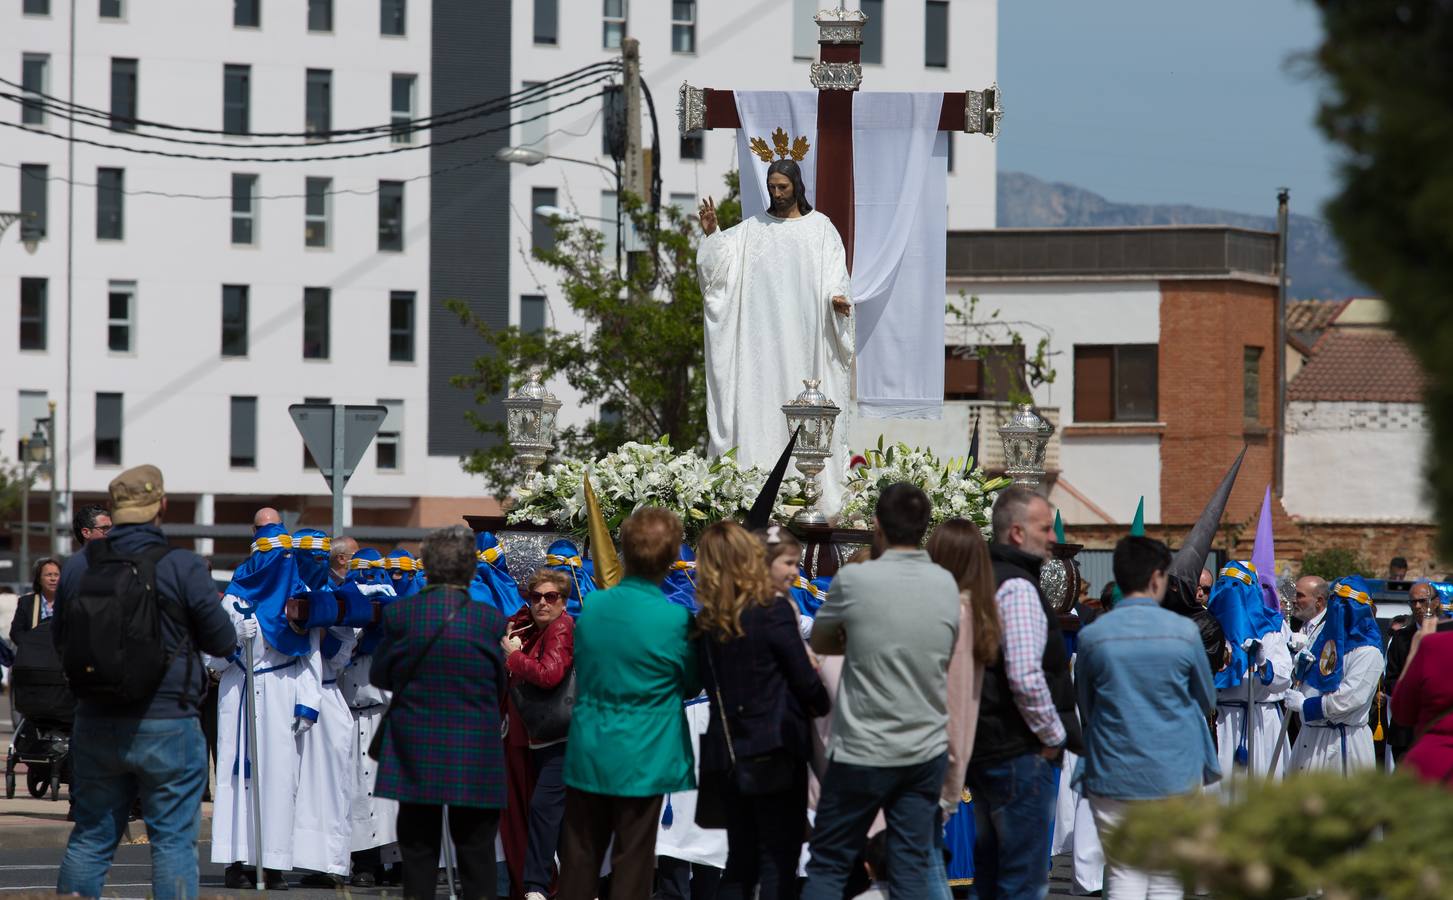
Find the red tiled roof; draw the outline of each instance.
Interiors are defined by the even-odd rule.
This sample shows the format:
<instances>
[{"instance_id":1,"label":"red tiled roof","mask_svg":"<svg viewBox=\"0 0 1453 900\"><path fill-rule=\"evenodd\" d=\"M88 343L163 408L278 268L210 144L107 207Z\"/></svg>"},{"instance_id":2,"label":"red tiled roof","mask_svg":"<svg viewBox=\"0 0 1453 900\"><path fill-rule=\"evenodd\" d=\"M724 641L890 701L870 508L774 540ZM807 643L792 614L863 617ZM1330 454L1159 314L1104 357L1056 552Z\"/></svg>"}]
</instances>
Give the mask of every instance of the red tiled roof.
<instances>
[{"instance_id":1,"label":"red tiled roof","mask_svg":"<svg viewBox=\"0 0 1453 900\"><path fill-rule=\"evenodd\" d=\"M1289 332L1319 332L1328 328L1351 300L1332 301L1303 299L1290 301L1287 305L1287 318L1286 327Z\"/></svg>"},{"instance_id":2,"label":"red tiled roof","mask_svg":"<svg viewBox=\"0 0 1453 900\"><path fill-rule=\"evenodd\" d=\"M1422 402L1425 377L1420 365L1398 337L1387 331L1331 329L1318 341L1311 356L1288 386L1287 398L1292 401L1364 401L1410 403Z\"/></svg>"}]
</instances>

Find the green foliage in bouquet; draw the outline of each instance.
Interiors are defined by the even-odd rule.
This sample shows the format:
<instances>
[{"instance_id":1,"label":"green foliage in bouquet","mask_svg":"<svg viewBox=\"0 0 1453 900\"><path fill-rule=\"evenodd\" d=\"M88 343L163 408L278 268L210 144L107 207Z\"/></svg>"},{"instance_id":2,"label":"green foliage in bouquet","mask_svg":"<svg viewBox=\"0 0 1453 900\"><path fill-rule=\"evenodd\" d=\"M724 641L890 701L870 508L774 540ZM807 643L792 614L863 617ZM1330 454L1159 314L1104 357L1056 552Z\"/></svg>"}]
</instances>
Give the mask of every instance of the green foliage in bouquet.
<instances>
[{"instance_id":1,"label":"green foliage in bouquet","mask_svg":"<svg viewBox=\"0 0 1453 900\"><path fill-rule=\"evenodd\" d=\"M1431 900L1453 896L1453 815L1453 793L1406 776L1367 772L1345 779L1338 773L1307 775L1260 787L1248 801L1229 805L1216 795L1187 796L1135 806L1105 845L1106 854L1142 870L1174 872L1189 892L1200 890L1220 899L1273 900L1319 893L1326 900L1378 897L1387 900Z\"/></svg>"},{"instance_id":2,"label":"green foliage in bouquet","mask_svg":"<svg viewBox=\"0 0 1453 900\"><path fill-rule=\"evenodd\" d=\"M881 490L896 482L914 483L925 491L933 505L933 526L954 518L968 519L987 531L992 507L997 492L1013 483L1008 477L988 478L975 459L942 461L929 449L911 447L901 442L886 446L881 435L876 448L869 449L863 454L868 463L849 474L846 484L847 494L839 524L844 527L871 529L873 513Z\"/></svg>"}]
</instances>

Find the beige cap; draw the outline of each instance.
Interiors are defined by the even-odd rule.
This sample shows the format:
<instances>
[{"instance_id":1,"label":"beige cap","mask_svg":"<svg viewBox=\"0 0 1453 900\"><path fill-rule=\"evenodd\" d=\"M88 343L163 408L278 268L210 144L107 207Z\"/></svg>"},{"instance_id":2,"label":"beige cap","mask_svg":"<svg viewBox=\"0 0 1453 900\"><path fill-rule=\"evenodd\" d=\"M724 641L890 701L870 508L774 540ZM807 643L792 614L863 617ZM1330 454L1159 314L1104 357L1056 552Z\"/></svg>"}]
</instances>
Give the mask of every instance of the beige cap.
<instances>
[{"instance_id":1,"label":"beige cap","mask_svg":"<svg viewBox=\"0 0 1453 900\"><path fill-rule=\"evenodd\" d=\"M147 523L155 519L159 513L164 494L162 473L156 466L142 465L126 470L109 483L112 522L117 525Z\"/></svg>"}]
</instances>

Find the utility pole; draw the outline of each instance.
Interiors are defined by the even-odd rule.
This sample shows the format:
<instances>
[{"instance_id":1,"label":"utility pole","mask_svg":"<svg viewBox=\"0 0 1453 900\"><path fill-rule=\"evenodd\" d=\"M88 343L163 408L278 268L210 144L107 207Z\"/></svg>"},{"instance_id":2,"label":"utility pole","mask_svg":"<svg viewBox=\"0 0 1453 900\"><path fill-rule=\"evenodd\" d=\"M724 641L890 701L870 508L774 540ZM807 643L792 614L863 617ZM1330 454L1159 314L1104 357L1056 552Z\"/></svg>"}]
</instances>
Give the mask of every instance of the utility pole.
<instances>
[{"instance_id":1,"label":"utility pole","mask_svg":"<svg viewBox=\"0 0 1453 900\"><path fill-rule=\"evenodd\" d=\"M1277 219L1278 237L1278 287L1275 335L1276 345L1276 438L1274 459L1273 490L1278 497L1283 496L1287 389L1286 333L1288 282L1287 262L1289 238L1289 188L1280 188L1277 195L1278 205Z\"/></svg>"},{"instance_id":2,"label":"utility pole","mask_svg":"<svg viewBox=\"0 0 1453 900\"><path fill-rule=\"evenodd\" d=\"M641 139L641 94L639 40L628 36L621 43L625 96L625 121L626 129L623 189L638 199L646 198Z\"/></svg>"}]
</instances>

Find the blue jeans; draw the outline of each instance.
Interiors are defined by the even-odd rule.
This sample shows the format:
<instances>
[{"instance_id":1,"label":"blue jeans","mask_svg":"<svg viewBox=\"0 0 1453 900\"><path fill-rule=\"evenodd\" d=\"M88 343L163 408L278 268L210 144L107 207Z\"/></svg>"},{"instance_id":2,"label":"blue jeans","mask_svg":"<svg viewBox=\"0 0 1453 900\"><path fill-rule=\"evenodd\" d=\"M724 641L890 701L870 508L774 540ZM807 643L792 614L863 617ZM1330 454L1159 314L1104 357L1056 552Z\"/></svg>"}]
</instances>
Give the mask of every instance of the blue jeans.
<instances>
[{"instance_id":1,"label":"blue jeans","mask_svg":"<svg viewBox=\"0 0 1453 900\"><path fill-rule=\"evenodd\" d=\"M976 833L974 855L976 896L981 900L1041 900L1047 895L1050 854L1051 826L1057 794L1057 766L1036 752L989 764L969 766L966 782L972 794Z\"/></svg>"},{"instance_id":2,"label":"blue jeans","mask_svg":"<svg viewBox=\"0 0 1453 900\"><path fill-rule=\"evenodd\" d=\"M77 717L72 737L74 825L58 875L57 893L99 897L126 823L132 798L139 795L151 846L153 896L159 900L197 897L199 880L197 850L201 795L207 780L206 743L197 717L170 719L122 719Z\"/></svg>"},{"instance_id":3,"label":"blue jeans","mask_svg":"<svg viewBox=\"0 0 1453 900\"><path fill-rule=\"evenodd\" d=\"M887 877L891 897L916 898L941 897L947 890L940 848L938 799L947 761L946 753L925 762L901 767L871 767L831 761L824 777L811 842L806 884L801 900L840 900L853 863L866 844L867 832L880 807L887 823Z\"/></svg>"}]
</instances>

